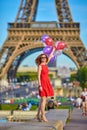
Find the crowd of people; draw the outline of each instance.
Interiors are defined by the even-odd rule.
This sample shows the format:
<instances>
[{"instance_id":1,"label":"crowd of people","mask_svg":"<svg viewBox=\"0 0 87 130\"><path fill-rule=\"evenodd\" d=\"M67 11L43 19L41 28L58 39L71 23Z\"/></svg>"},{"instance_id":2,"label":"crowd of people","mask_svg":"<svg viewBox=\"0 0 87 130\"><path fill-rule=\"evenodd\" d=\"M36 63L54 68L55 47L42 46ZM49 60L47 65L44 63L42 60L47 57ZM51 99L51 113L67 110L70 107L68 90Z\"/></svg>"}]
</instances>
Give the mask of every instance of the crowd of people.
<instances>
[{"instance_id":1,"label":"crowd of people","mask_svg":"<svg viewBox=\"0 0 87 130\"><path fill-rule=\"evenodd\" d=\"M26 93L29 93L29 89L27 88L37 88L38 86L38 82L36 81L33 81L24 83L23 82L19 84L8 84L9 86L8 87L4 85L1 86L0 84L0 92L11 91L13 91L15 89L19 89L22 87L20 86L25 86L26 90ZM87 88L84 88L84 89L81 94L82 95L80 95L76 98L74 104L75 102L75 108L76 106L79 110L81 107L82 111L82 115L84 116L87 115ZM58 102L54 101L52 102L53 99L51 97L51 100L49 100L48 107L49 110L51 108L51 104L52 105L53 108L54 106L55 105L57 106L58 104ZM19 107L19 109L25 110L29 110L29 105L27 104L28 105L23 104L20 104ZM34 91L34 89L30 94L30 95L35 97L36 95L36 98L39 98L38 91ZM54 103L54 104L53 106L52 103ZM28 107L23 107L26 106Z\"/></svg>"},{"instance_id":2,"label":"crowd of people","mask_svg":"<svg viewBox=\"0 0 87 130\"><path fill-rule=\"evenodd\" d=\"M38 83L37 83L37 81L20 82L19 84L18 82L15 83L14 82L8 82L8 84L2 84L0 83L0 92L8 91L8 90L18 89L21 88L23 85L24 87L30 87L30 88L32 87L33 88L36 87ZM0 81L1 82L1 81Z\"/></svg>"}]
</instances>

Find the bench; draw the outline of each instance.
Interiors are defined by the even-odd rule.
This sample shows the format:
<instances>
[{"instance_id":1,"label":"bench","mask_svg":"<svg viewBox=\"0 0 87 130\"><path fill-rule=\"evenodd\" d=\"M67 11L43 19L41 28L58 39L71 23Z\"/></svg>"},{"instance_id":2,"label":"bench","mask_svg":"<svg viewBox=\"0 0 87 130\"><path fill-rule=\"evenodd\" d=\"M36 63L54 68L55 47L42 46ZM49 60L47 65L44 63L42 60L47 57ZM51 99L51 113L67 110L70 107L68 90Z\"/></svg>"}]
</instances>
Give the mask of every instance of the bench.
<instances>
[{"instance_id":1,"label":"bench","mask_svg":"<svg viewBox=\"0 0 87 130\"><path fill-rule=\"evenodd\" d=\"M35 118L37 111L13 111L13 113L12 118L8 119L11 121L29 121L31 119Z\"/></svg>"},{"instance_id":2,"label":"bench","mask_svg":"<svg viewBox=\"0 0 87 130\"><path fill-rule=\"evenodd\" d=\"M11 111L7 110L1 110L0 113L0 117L5 117L6 118L11 115Z\"/></svg>"}]
</instances>

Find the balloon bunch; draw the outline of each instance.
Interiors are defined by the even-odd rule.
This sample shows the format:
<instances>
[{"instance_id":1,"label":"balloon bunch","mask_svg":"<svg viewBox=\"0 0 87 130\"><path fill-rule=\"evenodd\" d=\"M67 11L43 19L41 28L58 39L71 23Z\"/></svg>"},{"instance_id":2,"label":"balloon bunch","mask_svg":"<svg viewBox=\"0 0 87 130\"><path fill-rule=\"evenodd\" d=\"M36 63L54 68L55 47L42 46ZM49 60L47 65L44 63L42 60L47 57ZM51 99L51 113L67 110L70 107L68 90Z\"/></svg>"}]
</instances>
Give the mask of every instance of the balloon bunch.
<instances>
[{"instance_id":1,"label":"balloon bunch","mask_svg":"<svg viewBox=\"0 0 87 130\"><path fill-rule=\"evenodd\" d=\"M51 53L54 46L56 50L50 61L52 62L55 61L57 56L62 54L62 50L66 47L65 42L61 41L58 41L54 44L53 40L47 35L46 34L42 36L41 39L45 47L44 46L43 53L49 56Z\"/></svg>"}]
</instances>

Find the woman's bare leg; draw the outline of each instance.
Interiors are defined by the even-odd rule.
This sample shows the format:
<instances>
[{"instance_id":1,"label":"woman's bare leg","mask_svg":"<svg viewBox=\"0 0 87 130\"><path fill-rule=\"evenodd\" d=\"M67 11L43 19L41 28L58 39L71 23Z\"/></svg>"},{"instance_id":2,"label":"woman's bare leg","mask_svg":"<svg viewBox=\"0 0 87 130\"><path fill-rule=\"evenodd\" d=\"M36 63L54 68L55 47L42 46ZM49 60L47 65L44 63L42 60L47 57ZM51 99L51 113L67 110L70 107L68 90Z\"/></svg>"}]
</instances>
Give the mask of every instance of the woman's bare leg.
<instances>
[{"instance_id":1,"label":"woman's bare leg","mask_svg":"<svg viewBox=\"0 0 87 130\"><path fill-rule=\"evenodd\" d=\"M37 113L36 117L38 121L41 121L41 101L40 101Z\"/></svg>"},{"instance_id":2,"label":"woman's bare leg","mask_svg":"<svg viewBox=\"0 0 87 130\"><path fill-rule=\"evenodd\" d=\"M42 120L46 122L48 121L45 115L45 111L46 101L46 97L42 97L41 100L41 110Z\"/></svg>"},{"instance_id":3,"label":"woman's bare leg","mask_svg":"<svg viewBox=\"0 0 87 130\"><path fill-rule=\"evenodd\" d=\"M41 112L41 100L38 108L37 115L38 116L40 116Z\"/></svg>"}]
</instances>

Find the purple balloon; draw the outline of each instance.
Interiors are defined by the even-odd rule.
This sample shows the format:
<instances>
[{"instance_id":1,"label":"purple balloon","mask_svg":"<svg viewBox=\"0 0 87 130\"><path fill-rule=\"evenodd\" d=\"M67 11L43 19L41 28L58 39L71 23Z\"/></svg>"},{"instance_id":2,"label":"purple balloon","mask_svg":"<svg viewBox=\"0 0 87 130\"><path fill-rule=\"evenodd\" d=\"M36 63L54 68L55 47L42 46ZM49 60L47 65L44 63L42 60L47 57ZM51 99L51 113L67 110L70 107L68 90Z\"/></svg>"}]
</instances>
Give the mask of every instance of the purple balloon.
<instances>
[{"instance_id":1,"label":"purple balloon","mask_svg":"<svg viewBox=\"0 0 87 130\"><path fill-rule=\"evenodd\" d=\"M43 52L44 54L48 54L49 55L52 51L53 47L46 46L45 48L44 46Z\"/></svg>"},{"instance_id":2,"label":"purple balloon","mask_svg":"<svg viewBox=\"0 0 87 130\"><path fill-rule=\"evenodd\" d=\"M50 62L54 62L56 60L56 56L54 54L50 60Z\"/></svg>"},{"instance_id":3,"label":"purple balloon","mask_svg":"<svg viewBox=\"0 0 87 130\"><path fill-rule=\"evenodd\" d=\"M44 34L41 38L42 42L45 42L46 39L50 37L49 36L45 34L45 36Z\"/></svg>"}]
</instances>

